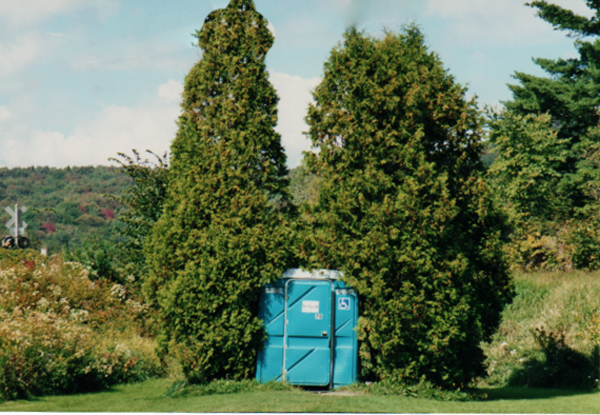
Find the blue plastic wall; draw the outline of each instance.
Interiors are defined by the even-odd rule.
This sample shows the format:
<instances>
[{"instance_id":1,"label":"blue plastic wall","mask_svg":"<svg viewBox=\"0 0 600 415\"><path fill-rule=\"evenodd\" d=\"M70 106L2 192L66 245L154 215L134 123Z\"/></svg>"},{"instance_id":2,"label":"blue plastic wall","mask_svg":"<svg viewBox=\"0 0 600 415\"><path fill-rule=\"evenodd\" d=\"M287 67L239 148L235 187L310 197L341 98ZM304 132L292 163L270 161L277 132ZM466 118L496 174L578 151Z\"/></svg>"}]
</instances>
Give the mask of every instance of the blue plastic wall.
<instances>
[{"instance_id":1,"label":"blue plastic wall","mask_svg":"<svg viewBox=\"0 0 600 415\"><path fill-rule=\"evenodd\" d=\"M257 379L262 382L284 380L294 385L323 386L335 387L357 382L358 360L358 344L355 329L358 318L358 303L356 294L341 281L337 272L323 270L310 273L296 269L286 271L282 278L264 288L260 300L259 317L263 320L267 333L267 338L263 349L259 355L257 367Z\"/></svg>"}]
</instances>

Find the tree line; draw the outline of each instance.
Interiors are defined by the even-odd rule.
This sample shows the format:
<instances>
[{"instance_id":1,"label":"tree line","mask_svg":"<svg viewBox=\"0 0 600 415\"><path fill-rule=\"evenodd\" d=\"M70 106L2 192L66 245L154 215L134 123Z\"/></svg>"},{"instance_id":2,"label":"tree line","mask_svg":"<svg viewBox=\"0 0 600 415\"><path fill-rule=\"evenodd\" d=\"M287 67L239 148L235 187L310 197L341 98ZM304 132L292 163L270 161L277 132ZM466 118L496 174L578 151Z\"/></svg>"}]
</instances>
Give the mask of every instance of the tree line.
<instances>
[{"instance_id":1,"label":"tree line","mask_svg":"<svg viewBox=\"0 0 600 415\"><path fill-rule=\"evenodd\" d=\"M456 83L436 54L428 50L422 32L413 25L377 38L350 27L324 64L323 81L316 87L306 118L314 151L306 153L301 166L288 173L280 137L275 131L278 98L268 79L264 59L274 40L252 0L231 0L227 8L213 11L196 34L202 57L185 78L181 116L169 159L121 155L121 170L133 182L118 198L129 209L121 215L124 262L141 282L146 301L159 313L158 338L160 353L176 356L189 382L206 382L216 378L237 379L252 377L265 331L257 315L259 290L291 267L338 269L359 295L361 311L358 328L362 377L367 380L428 380L442 386L465 383L484 372L484 356L479 343L488 340L498 327L502 310L514 295L509 267L560 269L600 267L599 187L599 140L598 1L586 0L596 17L586 18L542 0L530 3L544 20L576 37L577 59L535 60L550 77L516 73L513 97L501 110L480 111L475 100L466 100L466 88Z\"/></svg>"}]
</instances>

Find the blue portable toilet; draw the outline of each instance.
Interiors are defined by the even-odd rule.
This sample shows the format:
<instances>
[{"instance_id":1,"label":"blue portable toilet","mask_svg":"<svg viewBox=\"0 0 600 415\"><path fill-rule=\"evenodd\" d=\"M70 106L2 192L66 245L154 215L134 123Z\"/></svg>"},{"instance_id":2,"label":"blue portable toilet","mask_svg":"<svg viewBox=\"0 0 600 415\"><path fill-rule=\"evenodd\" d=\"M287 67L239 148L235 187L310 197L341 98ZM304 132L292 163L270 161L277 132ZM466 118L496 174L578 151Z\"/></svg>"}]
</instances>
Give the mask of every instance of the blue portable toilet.
<instances>
[{"instance_id":1,"label":"blue portable toilet","mask_svg":"<svg viewBox=\"0 0 600 415\"><path fill-rule=\"evenodd\" d=\"M335 387L356 382L358 375L358 343L355 328L358 321L358 301L356 293L339 279L339 271L323 270L310 272L299 269L288 269L280 279L264 287L261 294L259 310L259 317L263 320L267 333L267 338L258 358L256 378L259 382L276 381L284 381L296 385Z\"/></svg>"}]
</instances>

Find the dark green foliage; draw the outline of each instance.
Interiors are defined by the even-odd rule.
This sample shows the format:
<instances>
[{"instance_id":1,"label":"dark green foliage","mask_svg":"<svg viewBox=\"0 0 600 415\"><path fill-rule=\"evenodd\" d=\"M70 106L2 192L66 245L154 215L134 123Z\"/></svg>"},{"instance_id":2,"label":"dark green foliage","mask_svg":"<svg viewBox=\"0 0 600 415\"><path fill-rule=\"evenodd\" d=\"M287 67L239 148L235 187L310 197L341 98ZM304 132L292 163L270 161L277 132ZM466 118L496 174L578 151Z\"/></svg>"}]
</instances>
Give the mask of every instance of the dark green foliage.
<instances>
[{"instance_id":1,"label":"dark green foliage","mask_svg":"<svg viewBox=\"0 0 600 415\"><path fill-rule=\"evenodd\" d=\"M98 239L98 236L91 239L87 238L83 239L81 245L68 250L64 249L62 253L65 260L70 261L75 261L90 267L93 272L91 278L95 279L98 278L107 279L116 282L125 282L123 273L121 269L120 256L120 252L114 240L110 240Z\"/></svg>"},{"instance_id":2,"label":"dark green foliage","mask_svg":"<svg viewBox=\"0 0 600 415\"><path fill-rule=\"evenodd\" d=\"M561 178L560 169L567 157L568 139L559 139L555 130L551 128L551 117L547 115L533 115L521 116L511 112L505 112L501 114L493 114L490 121L490 139L495 145L496 158L490 169L490 174L494 179L493 183L501 194L502 200L507 201L514 212L512 216L527 218L533 217L549 220L565 216L568 209L558 187Z\"/></svg>"},{"instance_id":3,"label":"dark green foliage","mask_svg":"<svg viewBox=\"0 0 600 415\"><path fill-rule=\"evenodd\" d=\"M170 350L180 361L188 380L193 383L201 383L216 379L241 379L253 376L257 351L262 345L265 330L257 316L258 297L261 286L279 277L288 266L290 238L283 213L288 204L285 158L279 136L274 130L277 120L277 95L268 80L264 59L273 41L265 19L256 12L252 0L232 0L227 8L212 12L197 35L203 56L186 77L178 132L172 144L168 188L163 215L152 230L147 248L150 274L143 287L149 301L161 309L162 325L159 339L163 352Z\"/></svg>"},{"instance_id":4,"label":"dark green foliage","mask_svg":"<svg viewBox=\"0 0 600 415\"><path fill-rule=\"evenodd\" d=\"M570 242L573 248L572 259L574 265L579 268L586 269L600 269L600 128L595 128L590 131L589 136L594 136L594 144L587 147L578 164L579 174L583 177L582 182L584 183L582 187L583 194L587 197L588 202L583 208L578 211L570 237Z\"/></svg>"},{"instance_id":5,"label":"dark green foliage","mask_svg":"<svg viewBox=\"0 0 600 415\"><path fill-rule=\"evenodd\" d=\"M494 147L496 157L488 172L488 178L497 195L500 204L510 218L511 232L511 243L506 246L510 262L514 266L522 266L528 269L543 268L565 267L568 262L568 258L562 247L559 254L559 244L564 245L563 223L570 214L572 209L569 198L565 198L560 184L562 177L561 169L569 153L568 149L569 139L559 139L556 130L551 127L551 118L548 114L540 115L519 115L511 111L505 111L499 114L491 113L487 124L490 128L489 138Z\"/></svg>"},{"instance_id":6,"label":"dark green foliage","mask_svg":"<svg viewBox=\"0 0 600 415\"><path fill-rule=\"evenodd\" d=\"M551 60L538 58L533 60L549 74L549 78L537 77L522 73L516 73L515 77L522 85L509 85L515 99L505 103L506 107L521 114L530 114L549 113L552 117L553 122L558 128L559 138L570 138L570 150L576 152L579 144L589 129L598 125L599 115L596 110L600 102L600 46L598 26L598 13L600 6L597 1L585 1L591 9L596 11L596 16L590 19L576 15L571 11L543 1L534 1L530 5L538 9L538 16L549 22L558 30L565 30L575 37L592 37L589 41L577 40L575 44L580 56L576 58ZM571 159L564 167L565 174L572 174L575 159Z\"/></svg>"},{"instance_id":7,"label":"dark green foliage","mask_svg":"<svg viewBox=\"0 0 600 415\"><path fill-rule=\"evenodd\" d=\"M120 159L112 159L120 164L120 168L122 173L132 179L133 185L125 189L121 197L117 200L129 209L119 215L119 219L124 225L119 231L125 239L119 246L121 261L123 265L123 272L131 275L138 280L147 273L146 263L144 251L144 243L153 226L161 216L166 195L168 180L168 162L166 154L160 157L150 151L146 151L153 155L156 161L151 161L147 159L142 160L138 152L133 149L133 158L119 152Z\"/></svg>"},{"instance_id":8,"label":"dark green foliage","mask_svg":"<svg viewBox=\"0 0 600 415\"><path fill-rule=\"evenodd\" d=\"M589 19L585 17L577 15L572 11L553 4L550 4L545 1L537 0L527 4L538 9L538 16L552 24L556 30L564 30L569 31L571 36L577 37L592 36L600 35L600 21L596 18ZM593 10L598 10L600 3L598 0L584 0L588 7Z\"/></svg>"},{"instance_id":9,"label":"dark green foliage","mask_svg":"<svg viewBox=\"0 0 600 415\"><path fill-rule=\"evenodd\" d=\"M299 252L308 267L344 270L344 280L360 294L361 314L358 329L363 376L368 379L426 379L438 385L464 384L482 371L483 354L479 346L498 326L501 311L512 295L512 287L501 250L503 219L495 210L483 179L481 131L475 103L464 101L465 89L455 83L434 54L428 52L418 28L408 26L402 34L387 33L383 39L374 39L353 29L346 31L343 44L334 49L326 63L323 81L314 92L316 104L310 107L307 119L313 144L320 152L307 155L309 168L322 178L317 206L305 208L307 231Z\"/></svg>"}]
</instances>

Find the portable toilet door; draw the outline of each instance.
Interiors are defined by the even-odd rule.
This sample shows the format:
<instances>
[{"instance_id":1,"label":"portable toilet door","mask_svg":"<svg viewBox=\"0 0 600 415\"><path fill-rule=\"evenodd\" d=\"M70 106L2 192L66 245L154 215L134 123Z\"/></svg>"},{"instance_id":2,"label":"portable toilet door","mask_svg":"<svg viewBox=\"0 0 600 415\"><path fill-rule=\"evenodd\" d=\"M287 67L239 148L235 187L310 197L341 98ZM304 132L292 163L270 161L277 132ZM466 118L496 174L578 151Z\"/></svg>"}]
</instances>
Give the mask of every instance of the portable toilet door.
<instances>
[{"instance_id":1,"label":"portable toilet door","mask_svg":"<svg viewBox=\"0 0 600 415\"><path fill-rule=\"evenodd\" d=\"M281 380L295 385L318 386L328 387L350 384L357 380L357 366L358 354L355 328L358 318L357 295L338 278L339 272L323 270L311 273L296 269L287 270L281 279L265 287L261 296L259 314L264 323L267 333L264 349L260 352L257 367L257 377L258 381Z\"/></svg>"}]
</instances>

